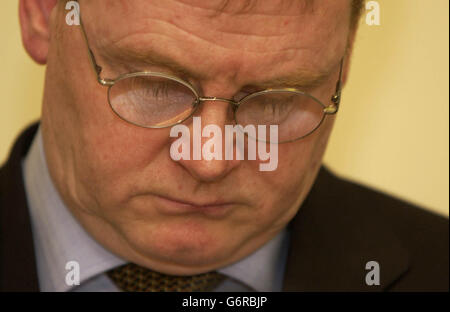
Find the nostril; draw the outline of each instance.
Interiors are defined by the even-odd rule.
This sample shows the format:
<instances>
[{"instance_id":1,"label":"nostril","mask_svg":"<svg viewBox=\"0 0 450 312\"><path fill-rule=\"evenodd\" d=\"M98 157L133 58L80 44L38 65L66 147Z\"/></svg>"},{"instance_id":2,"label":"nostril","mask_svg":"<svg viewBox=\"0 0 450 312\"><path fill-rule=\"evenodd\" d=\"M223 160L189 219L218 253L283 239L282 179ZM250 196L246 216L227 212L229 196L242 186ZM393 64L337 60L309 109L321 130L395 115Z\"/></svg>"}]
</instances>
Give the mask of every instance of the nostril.
<instances>
[{"instance_id":1,"label":"nostril","mask_svg":"<svg viewBox=\"0 0 450 312\"><path fill-rule=\"evenodd\" d=\"M219 160L193 160L191 161L182 161L180 164L197 180L205 182L211 182L218 181L222 179L230 172L233 167L229 163L229 161Z\"/></svg>"}]
</instances>

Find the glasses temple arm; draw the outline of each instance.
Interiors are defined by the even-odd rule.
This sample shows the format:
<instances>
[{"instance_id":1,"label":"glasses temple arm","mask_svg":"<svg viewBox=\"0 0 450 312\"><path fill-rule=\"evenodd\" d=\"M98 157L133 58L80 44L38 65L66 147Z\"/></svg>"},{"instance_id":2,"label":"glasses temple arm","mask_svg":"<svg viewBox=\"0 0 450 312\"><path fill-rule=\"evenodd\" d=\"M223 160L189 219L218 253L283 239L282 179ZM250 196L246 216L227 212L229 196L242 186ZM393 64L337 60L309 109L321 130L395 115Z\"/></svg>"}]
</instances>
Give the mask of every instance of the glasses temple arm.
<instances>
[{"instance_id":1,"label":"glasses temple arm","mask_svg":"<svg viewBox=\"0 0 450 312\"><path fill-rule=\"evenodd\" d=\"M342 76L343 72L344 58L341 61L340 66L339 77L338 81L336 85L336 94L338 94L340 95L342 88Z\"/></svg>"},{"instance_id":2,"label":"glasses temple arm","mask_svg":"<svg viewBox=\"0 0 450 312\"><path fill-rule=\"evenodd\" d=\"M97 64L95 57L90 47L88 39L83 23L80 12L78 12L79 16L80 26L83 38L85 42L88 52L90 63L96 74L98 82L103 85L109 85L110 83L106 80L102 78L101 77L102 67Z\"/></svg>"},{"instance_id":3,"label":"glasses temple arm","mask_svg":"<svg viewBox=\"0 0 450 312\"><path fill-rule=\"evenodd\" d=\"M330 107L326 108L326 111L330 114L336 114L339 109L339 105L341 100L342 82L343 69L344 61L344 57L341 61L340 65L339 76L338 80L336 84L336 89L335 93L332 97L331 100L334 104L334 108Z\"/></svg>"}]
</instances>

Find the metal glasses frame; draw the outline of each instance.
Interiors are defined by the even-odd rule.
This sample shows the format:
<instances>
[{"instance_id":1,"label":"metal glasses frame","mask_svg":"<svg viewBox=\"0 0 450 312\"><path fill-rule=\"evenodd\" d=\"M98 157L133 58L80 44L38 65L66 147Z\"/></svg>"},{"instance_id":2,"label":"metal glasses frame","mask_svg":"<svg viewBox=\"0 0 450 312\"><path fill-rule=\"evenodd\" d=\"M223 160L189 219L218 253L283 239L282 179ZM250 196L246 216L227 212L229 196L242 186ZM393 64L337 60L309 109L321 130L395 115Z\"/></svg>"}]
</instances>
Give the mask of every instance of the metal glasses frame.
<instances>
[{"instance_id":1,"label":"metal glasses frame","mask_svg":"<svg viewBox=\"0 0 450 312\"><path fill-rule=\"evenodd\" d=\"M322 119L315 128L305 135L294 139L277 143L286 143L296 141L302 139L311 134L318 129L325 119L326 115L333 115L338 112L341 99L342 85L342 76L344 60L343 57L340 63L339 77L336 86L335 92L332 96L330 105L326 105L318 99L310 94L294 88L283 88L273 89L271 88L249 94L238 101L217 97L206 97L200 96L196 89L189 83L177 77L163 73L147 71L130 73L119 75L116 79L101 78L102 67L98 65L94 55L90 47L88 37L80 15L80 26L82 33L88 52L90 63L96 74L97 81L101 86L108 87L108 99L109 105L115 114L120 118L128 123L144 128L150 128L157 129L170 127L184 122L193 116L202 102L209 101L220 101L230 103L233 109L235 122L237 123L236 117L236 113L239 107L248 100L257 96L267 93L294 93L306 96L311 98L323 107L323 112ZM110 90L116 83L124 79L135 77L142 77L147 76L165 78L181 84L191 90L196 99L193 104L193 108L191 113L183 119L169 125L159 126L144 126L137 124L125 119L117 113L111 105L110 96Z\"/></svg>"}]
</instances>

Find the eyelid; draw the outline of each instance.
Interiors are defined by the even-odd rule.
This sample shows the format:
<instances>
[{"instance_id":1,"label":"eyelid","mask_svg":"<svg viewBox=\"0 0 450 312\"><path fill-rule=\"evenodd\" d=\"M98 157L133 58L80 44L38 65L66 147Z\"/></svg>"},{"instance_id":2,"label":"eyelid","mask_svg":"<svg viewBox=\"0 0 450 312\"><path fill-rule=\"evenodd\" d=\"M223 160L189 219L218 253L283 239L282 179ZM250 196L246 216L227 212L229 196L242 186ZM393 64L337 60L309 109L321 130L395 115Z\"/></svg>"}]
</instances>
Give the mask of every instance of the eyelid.
<instances>
[{"instance_id":1,"label":"eyelid","mask_svg":"<svg viewBox=\"0 0 450 312\"><path fill-rule=\"evenodd\" d=\"M249 92L247 91L241 90L233 96L233 100L235 100L237 102L241 101L242 99L251 94L254 93L253 91Z\"/></svg>"},{"instance_id":2,"label":"eyelid","mask_svg":"<svg viewBox=\"0 0 450 312\"><path fill-rule=\"evenodd\" d=\"M268 88L264 88L253 86L247 86L243 88L233 97L237 100L241 100L245 97L253 93L255 93L266 90L283 89L295 91L300 91L304 92L309 93L315 88L310 87L304 87L300 86L294 87L281 86L277 87L275 86Z\"/></svg>"},{"instance_id":3,"label":"eyelid","mask_svg":"<svg viewBox=\"0 0 450 312\"><path fill-rule=\"evenodd\" d=\"M242 88L233 96L233 99L241 101L239 100L241 100L245 97L253 93L255 93L266 90L267 89L257 87L255 86L246 86Z\"/></svg>"}]
</instances>

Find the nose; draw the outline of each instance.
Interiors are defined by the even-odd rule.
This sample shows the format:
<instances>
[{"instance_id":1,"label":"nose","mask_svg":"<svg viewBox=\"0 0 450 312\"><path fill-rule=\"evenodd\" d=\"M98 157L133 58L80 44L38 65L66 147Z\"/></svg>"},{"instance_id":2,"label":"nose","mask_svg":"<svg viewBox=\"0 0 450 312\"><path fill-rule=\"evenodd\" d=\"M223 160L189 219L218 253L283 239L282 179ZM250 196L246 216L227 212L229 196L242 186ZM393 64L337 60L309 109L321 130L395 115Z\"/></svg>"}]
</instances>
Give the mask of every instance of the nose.
<instances>
[{"instance_id":1,"label":"nose","mask_svg":"<svg viewBox=\"0 0 450 312\"><path fill-rule=\"evenodd\" d=\"M225 143L225 125L234 125L233 110L233 104L230 100L215 98L202 98L199 109L191 120L189 127L190 133L191 155L190 160L182 159L178 162L184 168L197 180L203 182L213 182L221 180L231 171L239 165L240 160L235 160L236 156L231 160L225 160L225 149L233 145L233 152L235 149L234 137L230 145Z\"/></svg>"}]
</instances>

